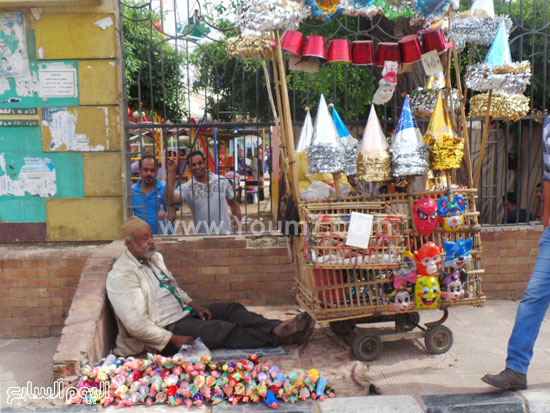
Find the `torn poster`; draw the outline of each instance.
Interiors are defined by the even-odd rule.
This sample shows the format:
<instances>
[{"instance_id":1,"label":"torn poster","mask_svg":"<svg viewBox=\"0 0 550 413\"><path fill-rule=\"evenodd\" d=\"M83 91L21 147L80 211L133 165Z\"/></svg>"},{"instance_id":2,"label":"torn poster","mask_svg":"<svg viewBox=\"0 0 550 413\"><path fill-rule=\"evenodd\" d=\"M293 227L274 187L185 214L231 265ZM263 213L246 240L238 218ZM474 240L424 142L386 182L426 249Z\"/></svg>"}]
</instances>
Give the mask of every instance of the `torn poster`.
<instances>
[{"instance_id":1,"label":"torn poster","mask_svg":"<svg viewBox=\"0 0 550 413\"><path fill-rule=\"evenodd\" d=\"M28 76L30 72L29 65L26 42L26 32L23 13L0 13L0 77L5 77Z\"/></svg>"},{"instance_id":2,"label":"torn poster","mask_svg":"<svg viewBox=\"0 0 550 413\"><path fill-rule=\"evenodd\" d=\"M17 178L13 179L8 172L4 153L0 153L0 196L5 195L23 196L27 193L32 196L47 197L52 197L57 193L56 176L56 172L53 164L50 159L46 158L25 157Z\"/></svg>"},{"instance_id":3,"label":"torn poster","mask_svg":"<svg viewBox=\"0 0 550 413\"><path fill-rule=\"evenodd\" d=\"M65 144L65 150L72 151L102 151L105 149L103 145L97 145L93 147L89 146L90 138L84 134L76 134L77 113L69 111L67 108L48 108L43 110L43 115L42 126L48 127L51 137L50 150L54 151L59 149Z\"/></svg>"}]
</instances>

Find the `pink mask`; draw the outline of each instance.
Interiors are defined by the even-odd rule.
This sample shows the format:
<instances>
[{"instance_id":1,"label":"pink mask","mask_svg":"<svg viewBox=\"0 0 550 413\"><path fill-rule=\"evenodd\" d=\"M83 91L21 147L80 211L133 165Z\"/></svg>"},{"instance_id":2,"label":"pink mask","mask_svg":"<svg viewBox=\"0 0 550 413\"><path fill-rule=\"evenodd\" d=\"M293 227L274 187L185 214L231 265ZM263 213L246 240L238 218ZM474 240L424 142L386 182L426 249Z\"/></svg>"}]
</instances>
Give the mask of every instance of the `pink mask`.
<instances>
[{"instance_id":1,"label":"pink mask","mask_svg":"<svg viewBox=\"0 0 550 413\"><path fill-rule=\"evenodd\" d=\"M424 198L415 202L413 208L413 213L414 223L417 230L420 234L425 235L431 235L436 228L438 224L438 214L437 205L436 201L432 198Z\"/></svg>"}]
</instances>

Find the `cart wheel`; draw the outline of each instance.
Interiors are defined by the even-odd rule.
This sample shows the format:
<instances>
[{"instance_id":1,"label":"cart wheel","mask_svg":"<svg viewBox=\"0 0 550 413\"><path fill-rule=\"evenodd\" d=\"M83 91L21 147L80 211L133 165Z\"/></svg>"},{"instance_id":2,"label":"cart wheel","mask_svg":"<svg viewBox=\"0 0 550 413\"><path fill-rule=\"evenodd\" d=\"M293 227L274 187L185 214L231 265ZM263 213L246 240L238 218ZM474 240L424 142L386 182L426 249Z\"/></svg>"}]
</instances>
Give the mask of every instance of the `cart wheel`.
<instances>
[{"instance_id":1,"label":"cart wheel","mask_svg":"<svg viewBox=\"0 0 550 413\"><path fill-rule=\"evenodd\" d=\"M445 352L449 350L453 343L453 335L452 331L448 328L442 325L437 325L427 330L425 337L425 344L429 352L433 354L440 354Z\"/></svg>"},{"instance_id":2,"label":"cart wheel","mask_svg":"<svg viewBox=\"0 0 550 413\"><path fill-rule=\"evenodd\" d=\"M406 332L407 331L412 331L418 324L420 320L420 316L418 312L415 312L411 313L406 313L405 316L405 322L403 326Z\"/></svg>"},{"instance_id":3,"label":"cart wheel","mask_svg":"<svg viewBox=\"0 0 550 413\"><path fill-rule=\"evenodd\" d=\"M365 361L371 361L377 358L377 357L381 352L383 347L383 343L380 337L374 334L368 333L362 333L355 337L352 347L354 355L360 360Z\"/></svg>"},{"instance_id":4,"label":"cart wheel","mask_svg":"<svg viewBox=\"0 0 550 413\"><path fill-rule=\"evenodd\" d=\"M344 321L340 321L330 322L329 324L330 328L334 334L341 336L344 336L352 333L355 327L355 323L354 320L342 320Z\"/></svg>"}]
</instances>

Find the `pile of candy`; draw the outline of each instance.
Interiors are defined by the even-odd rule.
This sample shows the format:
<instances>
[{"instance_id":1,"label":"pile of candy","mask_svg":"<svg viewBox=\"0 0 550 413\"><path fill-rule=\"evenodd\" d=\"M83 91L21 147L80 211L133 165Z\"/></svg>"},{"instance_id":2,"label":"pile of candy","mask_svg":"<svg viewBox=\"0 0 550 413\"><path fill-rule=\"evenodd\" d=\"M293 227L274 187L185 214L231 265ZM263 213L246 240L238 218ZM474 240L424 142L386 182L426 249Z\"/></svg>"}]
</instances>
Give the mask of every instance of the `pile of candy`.
<instances>
[{"instance_id":1,"label":"pile of candy","mask_svg":"<svg viewBox=\"0 0 550 413\"><path fill-rule=\"evenodd\" d=\"M285 374L276 365L262 364L254 354L246 360L212 362L210 356L204 355L198 360L186 360L179 354L173 357L166 357L148 354L147 359L127 358L120 358L110 355L97 365L83 367L75 395L66 402L70 404L91 404L100 403L105 406L112 404L119 408L142 404L149 406L154 404L183 405L187 407L209 404L216 405L225 400L235 405L240 402L264 403L275 409L281 401L293 403L310 398L323 400L327 397L334 397L334 391L314 368L304 377L296 372Z\"/></svg>"}]
</instances>

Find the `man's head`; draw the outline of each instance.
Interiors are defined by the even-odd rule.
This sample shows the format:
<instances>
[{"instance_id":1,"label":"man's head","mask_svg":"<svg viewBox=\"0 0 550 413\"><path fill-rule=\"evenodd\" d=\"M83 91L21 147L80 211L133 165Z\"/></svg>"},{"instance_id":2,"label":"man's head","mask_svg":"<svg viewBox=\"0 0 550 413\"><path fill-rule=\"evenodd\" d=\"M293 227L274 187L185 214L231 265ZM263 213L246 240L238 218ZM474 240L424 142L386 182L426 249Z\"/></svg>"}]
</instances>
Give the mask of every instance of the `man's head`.
<instances>
[{"instance_id":1,"label":"man's head","mask_svg":"<svg viewBox=\"0 0 550 413\"><path fill-rule=\"evenodd\" d=\"M200 151L192 151L188 157L188 160L192 175L195 179L199 180L203 179L206 175L206 164L204 154Z\"/></svg>"},{"instance_id":2,"label":"man's head","mask_svg":"<svg viewBox=\"0 0 550 413\"><path fill-rule=\"evenodd\" d=\"M508 192L506 196L506 204L507 212L509 212L514 211L517 207L517 197L515 193L513 192Z\"/></svg>"},{"instance_id":3,"label":"man's head","mask_svg":"<svg viewBox=\"0 0 550 413\"><path fill-rule=\"evenodd\" d=\"M247 151L247 158L252 159L253 155L252 151L253 150L249 149Z\"/></svg>"},{"instance_id":4,"label":"man's head","mask_svg":"<svg viewBox=\"0 0 550 413\"><path fill-rule=\"evenodd\" d=\"M139 165L140 167L140 171L144 184L148 186L154 185L156 179L157 173L157 162L155 157L151 155L146 155L141 158Z\"/></svg>"},{"instance_id":5,"label":"man's head","mask_svg":"<svg viewBox=\"0 0 550 413\"><path fill-rule=\"evenodd\" d=\"M542 183L538 183L536 186L536 194L537 200L541 201L543 189L542 187Z\"/></svg>"},{"instance_id":6,"label":"man's head","mask_svg":"<svg viewBox=\"0 0 550 413\"><path fill-rule=\"evenodd\" d=\"M142 259L150 259L156 251L156 248L150 227L146 222L135 216L132 216L126 220L122 226L122 231L125 238L125 245L134 257Z\"/></svg>"}]
</instances>

